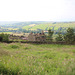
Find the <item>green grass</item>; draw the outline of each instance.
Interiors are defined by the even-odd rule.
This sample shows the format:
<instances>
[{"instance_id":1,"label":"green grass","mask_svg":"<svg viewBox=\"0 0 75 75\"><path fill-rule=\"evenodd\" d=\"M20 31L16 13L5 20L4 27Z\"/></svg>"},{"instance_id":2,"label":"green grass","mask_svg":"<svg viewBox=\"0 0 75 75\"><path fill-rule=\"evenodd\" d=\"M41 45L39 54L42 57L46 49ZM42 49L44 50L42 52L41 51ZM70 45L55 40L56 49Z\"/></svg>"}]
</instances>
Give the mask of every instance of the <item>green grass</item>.
<instances>
[{"instance_id":1,"label":"green grass","mask_svg":"<svg viewBox=\"0 0 75 75\"><path fill-rule=\"evenodd\" d=\"M25 26L22 28L27 30L31 28L31 26Z\"/></svg>"},{"instance_id":2,"label":"green grass","mask_svg":"<svg viewBox=\"0 0 75 75\"><path fill-rule=\"evenodd\" d=\"M0 43L0 74L3 75L75 75L75 46L73 45L58 45L56 44L57 45L49 44L40 44L42 45L37 44L17 43L13 43L9 44L5 43Z\"/></svg>"}]
</instances>

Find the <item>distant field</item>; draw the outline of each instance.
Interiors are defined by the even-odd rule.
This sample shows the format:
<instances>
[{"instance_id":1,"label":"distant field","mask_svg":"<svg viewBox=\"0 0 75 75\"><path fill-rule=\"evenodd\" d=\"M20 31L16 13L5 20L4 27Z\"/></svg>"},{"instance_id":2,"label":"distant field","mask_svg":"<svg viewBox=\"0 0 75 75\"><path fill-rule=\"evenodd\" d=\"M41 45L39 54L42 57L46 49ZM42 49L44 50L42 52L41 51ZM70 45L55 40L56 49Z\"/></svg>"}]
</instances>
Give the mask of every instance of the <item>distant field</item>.
<instances>
[{"instance_id":1,"label":"distant field","mask_svg":"<svg viewBox=\"0 0 75 75\"><path fill-rule=\"evenodd\" d=\"M29 30L27 29L34 30L40 29L47 30L50 28L56 30L61 27L66 28L70 27L75 28L75 23L74 22L72 23L49 23L37 24L33 26L30 26L30 25L22 27L24 29L26 29Z\"/></svg>"},{"instance_id":2,"label":"distant field","mask_svg":"<svg viewBox=\"0 0 75 75\"><path fill-rule=\"evenodd\" d=\"M38 44L30 44L24 43L26 44L18 43L13 43L9 44L5 43L0 43L0 74L3 75L75 75L75 46L73 45L59 45L55 44L57 45L49 44L42 44L40 45L41 44L36 45Z\"/></svg>"},{"instance_id":3,"label":"distant field","mask_svg":"<svg viewBox=\"0 0 75 75\"><path fill-rule=\"evenodd\" d=\"M37 31L41 32L40 31L42 30L47 31L49 28L56 32L60 30L64 33L65 31L66 33L66 29L70 27L70 28L74 28L75 30L75 22L40 22L36 21L38 22L22 22L14 24L7 24L4 26L5 25L0 26L0 32L4 31L8 32L6 31L13 32L24 32L22 31L27 32L31 30L36 32ZM25 29L25 30L24 31L24 29Z\"/></svg>"},{"instance_id":4,"label":"distant field","mask_svg":"<svg viewBox=\"0 0 75 75\"><path fill-rule=\"evenodd\" d=\"M0 34L3 33L8 34L12 34L12 32L0 32Z\"/></svg>"},{"instance_id":5,"label":"distant field","mask_svg":"<svg viewBox=\"0 0 75 75\"><path fill-rule=\"evenodd\" d=\"M12 34L18 36L23 36L23 35L26 36L26 38L29 34L30 33L25 33L26 34L24 35L24 33L18 33L8 32L0 32L1 35L1 33L8 34Z\"/></svg>"}]
</instances>

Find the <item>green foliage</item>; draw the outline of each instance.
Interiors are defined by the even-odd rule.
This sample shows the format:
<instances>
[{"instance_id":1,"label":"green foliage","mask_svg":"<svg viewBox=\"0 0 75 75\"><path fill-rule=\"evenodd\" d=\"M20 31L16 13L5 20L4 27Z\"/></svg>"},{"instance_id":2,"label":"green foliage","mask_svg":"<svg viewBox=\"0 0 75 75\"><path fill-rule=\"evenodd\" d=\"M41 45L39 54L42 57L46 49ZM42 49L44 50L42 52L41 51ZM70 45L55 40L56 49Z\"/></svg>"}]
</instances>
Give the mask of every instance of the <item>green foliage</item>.
<instances>
[{"instance_id":1,"label":"green foliage","mask_svg":"<svg viewBox=\"0 0 75 75\"><path fill-rule=\"evenodd\" d=\"M7 34L1 33L0 36L3 38L2 41L9 41L9 34Z\"/></svg>"},{"instance_id":2,"label":"green foliage","mask_svg":"<svg viewBox=\"0 0 75 75\"><path fill-rule=\"evenodd\" d=\"M57 37L55 38L57 42L59 41L63 41L63 37L61 33L62 32L59 32Z\"/></svg>"},{"instance_id":3,"label":"green foliage","mask_svg":"<svg viewBox=\"0 0 75 75\"><path fill-rule=\"evenodd\" d=\"M52 36L54 32L54 30L53 32L50 28L48 31L48 40L51 41L53 40Z\"/></svg>"},{"instance_id":4,"label":"green foliage","mask_svg":"<svg viewBox=\"0 0 75 75\"><path fill-rule=\"evenodd\" d=\"M36 21L38 22L25 22L15 23L10 25L10 23L8 26L8 24L5 26L1 26L0 31L1 32L19 32L17 33L22 32L27 33L31 31L31 30L36 32L37 31L39 30L37 29L45 30L46 31L50 28L55 31L55 33L56 35L58 31L61 30L63 35L65 33L67 28L70 27L75 28L75 22L55 22L57 23L53 22L55 23L47 22L40 22ZM21 30L22 29L24 30Z\"/></svg>"},{"instance_id":5,"label":"green foliage","mask_svg":"<svg viewBox=\"0 0 75 75\"><path fill-rule=\"evenodd\" d=\"M75 36L74 29L73 28L69 28L68 27L67 32L64 36L64 40L68 43L70 44L75 43Z\"/></svg>"}]
</instances>

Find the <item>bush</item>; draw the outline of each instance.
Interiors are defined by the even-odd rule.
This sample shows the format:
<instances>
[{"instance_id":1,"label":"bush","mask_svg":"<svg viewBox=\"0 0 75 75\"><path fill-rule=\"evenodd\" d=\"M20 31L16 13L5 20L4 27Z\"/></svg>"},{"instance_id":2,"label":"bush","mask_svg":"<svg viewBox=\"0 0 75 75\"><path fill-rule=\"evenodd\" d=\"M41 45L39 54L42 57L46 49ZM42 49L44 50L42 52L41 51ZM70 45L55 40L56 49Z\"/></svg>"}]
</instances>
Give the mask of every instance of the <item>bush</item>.
<instances>
[{"instance_id":1,"label":"bush","mask_svg":"<svg viewBox=\"0 0 75 75\"><path fill-rule=\"evenodd\" d=\"M3 39L0 35L0 41L4 40Z\"/></svg>"},{"instance_id":2,"label":"bush","mask_svg":"<svg viewBox=\"0 0 75 75\"><path fill-rule=\"evenodd\" d=\"M0 37L2 37L2 41L7 41L5 42L9 41L9 35L7 34L2 33L1 35L0 33Z\"/></svg>"},{"instance_id":3,"label":"bush","mask_svg":"<svg viewBox=\"0 0 75 75\"><path fill-rule=\"evenodd\" d=\"M71 44L75 43L75 36L74 29L73 28L69 28L68 27L67 32L64 36L64 41L65 39L66 43Z\"/></svg>"},{"instance_id":4,"label":"bush","mask_svg":"<svg viewBox=\"0 0 75 75\"><path fill-rule=\"evenodd\" d=\"M59 41L63 41L63 37L61 33L62 32L59 32L57 37L55 38L57 42Z\"/></svg>"},{"instance_id":5,"label":"bush","mask_svg":"<svg viewBox=\"0 0 75 75\"><path fill-rule=\"evenodd\" d=\"M50 28L48 31L48 35L47 39L48 41L52 41L53 40L52 35L53 37L54 30L53 32Z\"/></svg>"}]
</instances>

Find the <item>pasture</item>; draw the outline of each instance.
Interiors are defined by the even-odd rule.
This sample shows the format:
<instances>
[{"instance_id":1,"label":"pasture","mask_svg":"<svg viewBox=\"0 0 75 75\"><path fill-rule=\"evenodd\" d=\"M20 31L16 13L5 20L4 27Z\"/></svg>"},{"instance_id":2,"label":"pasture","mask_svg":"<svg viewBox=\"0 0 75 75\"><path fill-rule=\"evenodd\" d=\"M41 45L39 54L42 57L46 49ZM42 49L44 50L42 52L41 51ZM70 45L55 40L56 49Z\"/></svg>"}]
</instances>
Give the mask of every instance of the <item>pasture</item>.
<instances>
[{"instance_id":1,"label":"pasture","mask_svg":"<svg viewBox=\"0 0 75 75\"><path fill-rule=\"evenodd\" d=\"M73 45L62 45L54 44L56 45L50 44L35 44L19 43L11 43L9 44L5 43L0 43L0 74L3 75L75 75L75 46Z\"/></svg>"}]
</instances>

